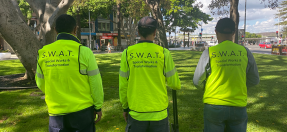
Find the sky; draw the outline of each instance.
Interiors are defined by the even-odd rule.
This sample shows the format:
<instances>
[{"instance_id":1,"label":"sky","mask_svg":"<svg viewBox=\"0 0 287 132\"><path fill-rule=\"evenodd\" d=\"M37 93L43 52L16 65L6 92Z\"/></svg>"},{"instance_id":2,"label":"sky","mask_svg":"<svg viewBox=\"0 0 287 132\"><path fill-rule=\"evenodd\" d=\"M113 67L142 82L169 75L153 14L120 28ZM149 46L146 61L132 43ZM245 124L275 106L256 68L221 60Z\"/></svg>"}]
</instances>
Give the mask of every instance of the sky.
<instances>
[{"instance_id":1,"label":"sky","mask_svg":"<svg viewBox=\"0 0 287 132\"><path fill-rule=\"evenodd\" d=\"M264 3L260 4L260 0L247 0L246 13L246 31L252 33L270 32L274 32L278 31L278 26L275 26L276 23L278 23L278 18L275 18L275 14L277 13L277 9L271 9L265 6L267 3L264 6ZM202 26L203 30L203 34L215 34L214 30L217 22L220 18L227 17L230 15L226 16L213 15L209 9L208 10L208 6L211 2L211 0L200 0L201 3L202 1L203 6L204 7L200 9L205 13L208 14L213 18L213 20L208 22L208 24L203 24ZM238 7L240 16L239 29L244 29L245 1L246 0L239 0L239 5ZM199 34L200 30L200 26L199 28L192 34ZM277 1L281 2L284 0L279 0Z\"/></svg>"}]
</instances>

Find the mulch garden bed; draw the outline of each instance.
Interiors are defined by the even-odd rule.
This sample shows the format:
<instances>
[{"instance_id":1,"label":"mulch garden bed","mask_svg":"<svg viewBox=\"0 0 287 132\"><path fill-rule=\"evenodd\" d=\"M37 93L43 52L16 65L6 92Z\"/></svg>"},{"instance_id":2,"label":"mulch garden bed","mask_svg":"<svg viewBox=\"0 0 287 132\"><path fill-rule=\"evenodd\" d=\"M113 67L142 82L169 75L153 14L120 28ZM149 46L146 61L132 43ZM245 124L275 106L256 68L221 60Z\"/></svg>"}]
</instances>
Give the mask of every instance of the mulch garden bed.
<instances>
[{"instance_id":1,"label":"mulch garden bed","mask_svg":"<svg viewBox=\"0 0 287 132\"><path fill-rule=\"evenodd\" d=\"M9 88L9 87L13 88L22 87L31 87L36 86L36 84L35 80L30 80L22 78L24 77L24 74L13 74L15 75L0 76L0 88L3 87Z\"/></svg>"}]
</instances>

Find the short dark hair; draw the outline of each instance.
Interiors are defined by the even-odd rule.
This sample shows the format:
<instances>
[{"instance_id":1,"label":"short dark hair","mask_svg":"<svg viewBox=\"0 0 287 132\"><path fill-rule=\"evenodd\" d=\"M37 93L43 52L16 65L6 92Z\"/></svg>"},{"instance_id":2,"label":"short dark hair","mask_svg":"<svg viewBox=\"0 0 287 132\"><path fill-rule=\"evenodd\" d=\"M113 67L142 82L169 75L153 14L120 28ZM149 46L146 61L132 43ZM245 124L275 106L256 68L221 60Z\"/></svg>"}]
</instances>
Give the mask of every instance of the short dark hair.
<instances>
[{"instance_id":1,"label":"short dark hair","mask_svg":"<svg viewBox=\"0 0 287 132\"><path fill-rule=\"evenodd\" d=\"M140 35L144 37L145 38L149 35L150 35L157 29L155 28L143 28L139 27L138 30Z\"/></svg>"},{"instance_id":2,"label":"short dark hair","mask_svg":"<svg viewBox=\"0 0 287 132\"><path fill-rule=\"evenodd\" d=\"M56 20L56 24L55 28L58 33L60 33L64 32L69 33L73 32L73 31L76 26L76 21L72 16L65 14L63 14L59 16Z\"/></svg>"},{"instance_id":3,"label":"short dark hair","mask_svg":"<svg viewBox=\"0 0 287 132\"><path fill-rule=\"evenodd\" d=\"M156 20L154 18L146 16L146 17L141 18L138 23L138 28L139 34L145 38L149 35L150 35L156 30L157 26L158 25Z\"/></svg>"},{"instance_id":4,"label":"short dark hair","mask_svg":"<svg viewBox=\"0 0 287 132\"><path fill-rule=\"evenodd\" d=\"M235 22L230 18L222 18L224 19L220 19L217 23L217 24L215 28L217 32L224 34L232 34L235 30Z\"/></svg>"}]
</instances>

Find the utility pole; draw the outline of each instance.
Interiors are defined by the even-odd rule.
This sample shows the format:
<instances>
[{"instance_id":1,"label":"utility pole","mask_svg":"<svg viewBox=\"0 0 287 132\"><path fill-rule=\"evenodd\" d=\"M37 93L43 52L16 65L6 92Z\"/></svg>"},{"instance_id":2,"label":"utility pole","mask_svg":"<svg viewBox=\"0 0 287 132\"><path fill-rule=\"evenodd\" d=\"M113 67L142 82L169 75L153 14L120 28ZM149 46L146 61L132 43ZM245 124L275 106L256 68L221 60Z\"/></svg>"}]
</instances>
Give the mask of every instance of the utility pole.
<instances>
[{"instance_id":1,"label":"utility pole","mask_svg":"<svg viewBox=\"0 0 287 132\"><path fill-rule=\"evenodd\" d=\"M200 40L202 44L202 37L203 37L202 33L203 29L202 28L202 23L201 26L201 33Z\"/></svg>"},{"instance_id":2,"label":"utility pole","mask_svg":"<svg viewBox=\"0 0 287 132\"><path fill-rule=\"evenodd\" d=\"M243 40L244 38L243 42L244 44L242 45L245 45L246 31L246 6L247 0L245 0L245 14L244 27L244 36Z\"/></svg>"},{"instance_id":3,"label":"utility pole","mask_svg":"<svg viewBox=\"0 0 287 132\"><path fill-rule=\"evenodd\" d=\"M190 32L188 32L188 46L187 44L188 48L190 43L189 40L189 36Z\"/></svg>"}]
</instances>

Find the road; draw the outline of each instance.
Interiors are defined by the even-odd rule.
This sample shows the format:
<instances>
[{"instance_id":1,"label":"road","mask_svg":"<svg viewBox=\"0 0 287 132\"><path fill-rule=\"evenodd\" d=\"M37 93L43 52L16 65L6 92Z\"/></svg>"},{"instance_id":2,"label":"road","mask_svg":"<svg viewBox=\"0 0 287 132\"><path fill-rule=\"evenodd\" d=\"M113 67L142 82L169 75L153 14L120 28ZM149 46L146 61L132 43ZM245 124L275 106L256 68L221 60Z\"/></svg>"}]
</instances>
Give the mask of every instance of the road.
<instances>
[{"instance_id":1,"label":"road","mask_svg":"<svg viewBox=\"0 0 287 132\"><path fill-rule=\"evenodd\" d=\"M271 49L258 48L260 47L257 45L248 45L250 46L245 46L253 53L267 54L271 54Z\"/></svg>"},{"instance_id":2,"label":"road","mask_svg":"<svg viewBox=\"0 0 287 132\"><path fill-rule=\"evenodd\" d=\"M271 49L258 48L260 47L257 45L247 45L249 46L245 46L253 53L267 54L271 54ZM169 48L169 50L190 50L190 48L186 47L185 48L181 47L177 47L179 48Z\"/></svg>"}]
</instances>

